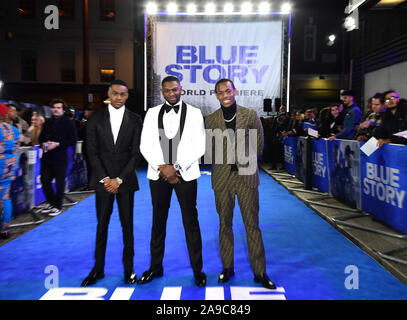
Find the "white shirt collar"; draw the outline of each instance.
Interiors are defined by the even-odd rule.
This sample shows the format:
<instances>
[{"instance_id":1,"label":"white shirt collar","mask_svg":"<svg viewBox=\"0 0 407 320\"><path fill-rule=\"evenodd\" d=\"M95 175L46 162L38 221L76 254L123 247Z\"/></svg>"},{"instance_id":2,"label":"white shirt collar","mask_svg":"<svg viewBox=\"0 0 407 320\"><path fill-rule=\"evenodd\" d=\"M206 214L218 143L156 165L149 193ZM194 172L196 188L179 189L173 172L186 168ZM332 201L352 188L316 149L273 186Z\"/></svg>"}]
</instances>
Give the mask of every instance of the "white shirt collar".
<instances>
[{"instance_id":1,"label":"white shirt collar","mask_svg":"<svg viewBox=\"0 0 407 320\"><path fill-rule=\"evenodd\" d=\"M108 108L110 113L112 113L112 112L117 114L124 113L125 109L125 105L124 104L121 108L117 109L115 108L110 104L109 103Z\"/></svg>"},{"instance_id":2,"label":"white shirt collar","mask_svg":"<svg viewBox=\"0 0 407 320\"><path fill-rule=\"evenodd\" d=\"M181 107L182 105L182 99L181 99L173 106L177 106L177 105ZM165 101L166 104L170 106L172 105L167 101Z\"/></svg>"}]
</instances>

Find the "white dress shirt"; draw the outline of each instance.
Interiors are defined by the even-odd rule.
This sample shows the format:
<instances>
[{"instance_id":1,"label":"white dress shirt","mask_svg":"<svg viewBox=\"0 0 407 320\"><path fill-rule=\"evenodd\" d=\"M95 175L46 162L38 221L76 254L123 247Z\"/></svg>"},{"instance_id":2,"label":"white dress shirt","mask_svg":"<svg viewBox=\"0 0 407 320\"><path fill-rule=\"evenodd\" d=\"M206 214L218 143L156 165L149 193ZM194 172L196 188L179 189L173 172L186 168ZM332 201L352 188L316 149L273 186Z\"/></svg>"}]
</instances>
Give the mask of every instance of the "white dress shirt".
<instances>
[{"instance_id":1,"label":"white dress shirt","mask_svg":"<svg viewBox=\"0 0 407 320\"><path fill-rule=\"evenodd\" d=\"M163 118L163 122L164 132L167 138L169 139L173 139L176 135L179 129L180 123L180 119L182 107L182 100L181 100L175 105L179 105L180 107L177 113L172 108L168 113L164 112ZM171 105L167 102L166 103L167 105Z\"/></svg>"},{"instance_id":2,"label":"white dress shirt","mask_svg":"<svg viewBox=\"0 0 407 320\"><path fill-rule=\"evenodd\" d=\"M110 121L114 142L116 144L117 139L121 125L123 119L125 108L124 104L121 108L117 109L115 108L109 104L108 108L110 116Z\"/></svg>"}]
</instances>

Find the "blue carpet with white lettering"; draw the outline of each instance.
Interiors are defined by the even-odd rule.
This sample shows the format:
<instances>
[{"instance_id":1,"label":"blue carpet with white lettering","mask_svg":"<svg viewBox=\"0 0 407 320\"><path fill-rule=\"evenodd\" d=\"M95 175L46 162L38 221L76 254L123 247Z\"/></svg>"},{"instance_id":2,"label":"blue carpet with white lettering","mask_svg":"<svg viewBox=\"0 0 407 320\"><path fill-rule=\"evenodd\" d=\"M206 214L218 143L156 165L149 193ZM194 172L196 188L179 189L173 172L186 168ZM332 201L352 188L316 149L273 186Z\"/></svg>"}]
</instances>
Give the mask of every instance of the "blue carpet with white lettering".
<instances>
[{"instance_id":1,"label":"blue carpet with white lettering","mask_svg":"<svg viewBox=\"0 0 407 320\"><path fill-rule=\"evenodd\" d=\"M260 224L266 249L267 271L270 277L279 287L275 290L264 290L254 282L248 256L245 230L237 204L234 221L235 243L235 277L226 285L217 284L217 277L222 268L218 247L218 216L215 209L213 192L210 185L210 176L204 173L198 181L198 209L202 235L204 268L208 278L207 288L199 288L194 285L192 272L189 262L179 206L174 192L169 215L164 262L164 276L144 285L125 285L123 279L121 227L116 204L111 218L106 256L105 278L92 287L81 288L80 284L93 265L96 224L95 199L93 195L60 215L5 245L0 248L0 300L67 299L122 299L145 300L174 299L188 300L221 299L227 300L250 299L275 300L282 299L311 300L407 299L407 287L400 282L330 225L266 174L261 171L260 200ZM139 170L140 191L135 193L134 221L135 247L134 267L138 277L149 267L149 248L152 210L146 170Z\"/></svg>"}]
</instances>

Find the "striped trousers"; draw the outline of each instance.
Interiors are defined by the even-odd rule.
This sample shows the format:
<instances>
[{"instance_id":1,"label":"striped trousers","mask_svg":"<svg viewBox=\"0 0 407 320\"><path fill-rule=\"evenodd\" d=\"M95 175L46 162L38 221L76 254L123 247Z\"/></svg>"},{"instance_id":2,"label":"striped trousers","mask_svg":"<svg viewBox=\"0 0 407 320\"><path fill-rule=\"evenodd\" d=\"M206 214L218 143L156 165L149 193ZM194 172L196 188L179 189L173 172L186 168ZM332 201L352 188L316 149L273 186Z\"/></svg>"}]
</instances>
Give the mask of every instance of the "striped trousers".
<instances>
[{"instance_id":1,"label":"striped trousers","mask_svg":"<svg viewBox=\"0 0 407 320\"><path fill-rule=\"evenodd\" d=\"M244 185L239 179L237 171L231 171L228 180L227 187L223 189L214 190L216 207L219 217L220 222L219 231L219 242L220 252L223 268L234 268L234 238L232 226L233 224L233 212L235 204L235 196L237 196L238 205L239 205L245 227L247 239L249 255L252 270L255 275L262 275L266 270L265 251L261 231L259 227L259 197L258 188L250 188Z\"/></svg>"}]
</instances>

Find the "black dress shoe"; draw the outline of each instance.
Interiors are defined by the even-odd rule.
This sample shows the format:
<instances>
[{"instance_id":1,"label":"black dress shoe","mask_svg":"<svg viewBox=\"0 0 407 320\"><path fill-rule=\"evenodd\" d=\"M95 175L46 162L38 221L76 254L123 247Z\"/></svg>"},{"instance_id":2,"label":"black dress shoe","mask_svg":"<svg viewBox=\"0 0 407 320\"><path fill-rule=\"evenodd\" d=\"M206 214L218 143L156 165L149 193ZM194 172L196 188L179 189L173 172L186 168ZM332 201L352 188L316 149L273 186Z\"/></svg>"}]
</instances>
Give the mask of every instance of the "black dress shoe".
<instances>
[{"instance_id":1,"label":"black dress shoe","mask_svg":"<svg viewBox=\"0 0 407 320\"><path fill-rule=\"evenodd\" d=\"M103 271L96 271L92 270L88 276L84 279L81 285L83 287L89 286L94 284L98 281L97 280L104 278L105 275Z\"/></svg>"},{"instance_id":2,"label":"black dress shoe","mask_svg":"<svg viewBox=\"0 0 407 320\"><path fill-rule=\"evenodd\" d=\"M223 269L222 273L219 275L218 279L218 283L225 283L229 281L231 276L234 276L235 273L233 268L225 268L227 269Z\"/></svg>"},{"instance_id":3,"label":"black dress shoe","mask_svg":"<svg viewBox=\"0 0 407 320\"><path fill-rule=\"evenodd\" d=\"M138 279L137 283L140 284L144 284L150 282L155 278L158 278L163 276L163 269L159 269L158 271L153 271L149 269L143 273L142 277Z\"/></svg>"},{"instance_id":4,"label":"black dress shoe","mask_svg":"<svg viewBox=\"0 0 407 320\"><path fill-rule=\"evenodd\" d=\"M127 284L135 284L137 282L137 278L135 272L134 271L127 273L126 271L124 278L124 282Z\"/></svg>"},{"instance_id":5,"label":"black dress shoe","mask_svg":"<svg viewBox=\"0 0 407 320\"><path fill-rule=\"evenodd\" d=\"M7 232L1 232L0 235L0 239L8 239L10 238L10 234L7 230Z\"/></svg>"},{"instance_id":6,"label":"black dress shoe","mask_svg":"<svg viewBox=\"0 0 407 320\"><path fill-rule=\"evenodd\" d=\"M270 280L266 273L265 273L261 275L255 275L254 280L255 282L260 283L261 283L264 288L271 289L276 289L276 285Z\"/></svg>"},{"instance_id":7,"label":"black dress shoe","mask_svg":"<svg viewBox=\"0 0 407 320\"><path fill-rule=\"evenodd\" d=\"M206 274L204 272L200 271L196 272L194 272L195 282L195 284L199 287L204 287L206 284Z\"/></svg>"}]
</instances>

